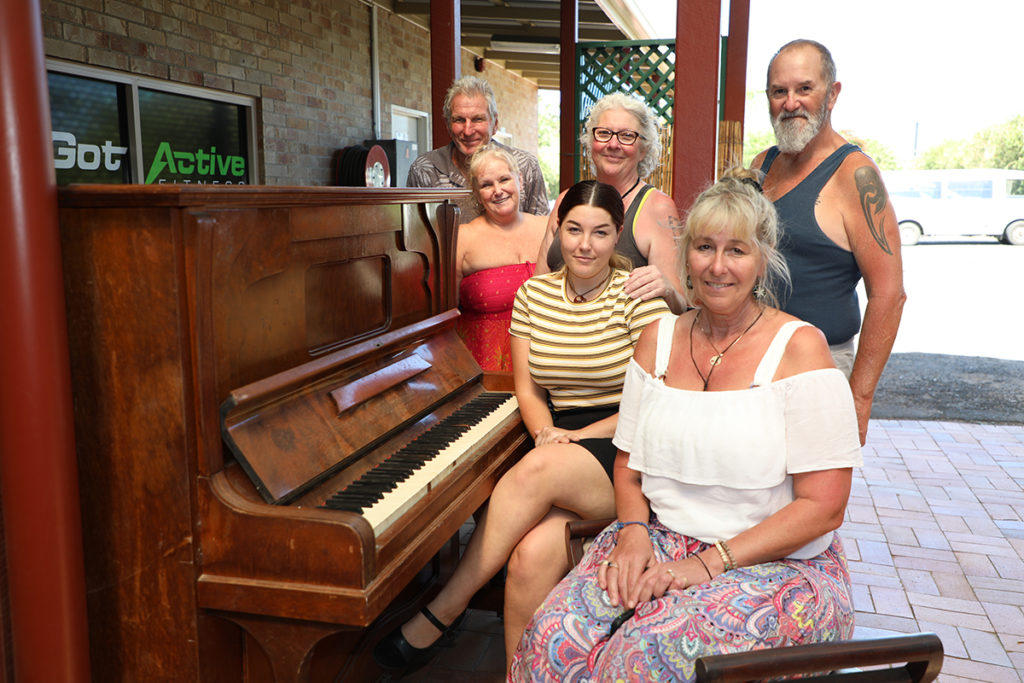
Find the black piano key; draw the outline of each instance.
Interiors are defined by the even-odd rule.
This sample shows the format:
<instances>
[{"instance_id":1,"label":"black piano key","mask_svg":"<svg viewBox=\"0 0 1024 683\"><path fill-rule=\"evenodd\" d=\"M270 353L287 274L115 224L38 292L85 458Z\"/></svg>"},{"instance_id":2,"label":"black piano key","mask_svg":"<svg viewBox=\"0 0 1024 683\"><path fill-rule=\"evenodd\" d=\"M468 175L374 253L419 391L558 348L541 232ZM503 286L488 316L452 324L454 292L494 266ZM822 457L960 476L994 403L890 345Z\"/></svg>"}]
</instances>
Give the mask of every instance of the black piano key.
<instances>
[{"instance_id":1,"label":"black piano key","mask_svg":"<svg viewBox=\"0 0 1024 683\"><path fill-rule=\"evenodd\" d=\"M362 513L364 507L361 505L353 503L331 501L327 501L319 507L357 513Z\"/></svg>"}]
</instances>

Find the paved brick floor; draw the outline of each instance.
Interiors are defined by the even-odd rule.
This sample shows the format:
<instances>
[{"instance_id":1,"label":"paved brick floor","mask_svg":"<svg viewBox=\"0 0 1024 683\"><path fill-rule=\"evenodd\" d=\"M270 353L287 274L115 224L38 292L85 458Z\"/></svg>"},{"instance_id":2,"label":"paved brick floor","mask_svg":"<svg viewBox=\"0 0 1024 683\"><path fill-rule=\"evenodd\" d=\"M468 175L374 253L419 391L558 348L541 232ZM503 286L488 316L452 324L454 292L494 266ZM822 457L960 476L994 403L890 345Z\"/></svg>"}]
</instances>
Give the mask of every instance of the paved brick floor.
<instances>
[{"instance_id":1,"label":"paved brick floor","mask_svg":"<svg viewBox=\"0 0 1024 683\"><path fill-rule=\"evenodd\" d=\"M871 421L864 468L856 472L843 534L854 585L858 637L933 631L941 637L946 655L939 681L1024 681L1024 427L912 421ZM502 681L504 661L500 619L492 613L471 611L453 648L442 649L431 665L403 680L425 682Z\"/></svg>"}]
</instances>

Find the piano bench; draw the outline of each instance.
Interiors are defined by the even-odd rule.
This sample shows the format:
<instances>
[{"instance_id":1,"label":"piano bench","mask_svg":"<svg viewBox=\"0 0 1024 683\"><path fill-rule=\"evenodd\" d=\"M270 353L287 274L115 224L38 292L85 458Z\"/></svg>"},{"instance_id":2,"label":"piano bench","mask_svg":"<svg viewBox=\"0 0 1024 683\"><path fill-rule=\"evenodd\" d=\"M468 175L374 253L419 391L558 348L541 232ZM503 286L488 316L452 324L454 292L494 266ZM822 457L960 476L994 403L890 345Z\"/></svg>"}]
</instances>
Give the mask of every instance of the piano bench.
<instances>
[{"instance_id":1,"label":"piano bench","mask_svg":"<svg viewBox=\"0 0 1024 683\"><path fill-rule=\"evenodd\" d=\"M833 681L840 679L855 681L927 683L936 678L941 670L943 651L941 640L932 632L871 639L809 644L781 648L705 656L696 660L696 682L701 683L733 683L800 674L818 674L801 680L812 681ZM591 540L615 519L570 521L566 525L566 550L570 563L574 566L579 562ZM886 666L904 662L900 667L861 671L862 667Z\"/></svg>"}]
</instances>

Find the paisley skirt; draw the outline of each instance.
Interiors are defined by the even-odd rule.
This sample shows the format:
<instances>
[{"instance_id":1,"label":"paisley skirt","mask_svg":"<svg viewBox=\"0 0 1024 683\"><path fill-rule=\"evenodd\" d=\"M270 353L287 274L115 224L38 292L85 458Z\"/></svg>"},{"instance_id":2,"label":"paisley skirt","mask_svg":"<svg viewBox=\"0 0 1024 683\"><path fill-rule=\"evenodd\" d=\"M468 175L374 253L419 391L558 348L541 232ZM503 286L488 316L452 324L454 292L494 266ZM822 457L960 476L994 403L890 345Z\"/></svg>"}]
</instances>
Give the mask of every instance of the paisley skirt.
<instances>
[{"instance_id":1,"label":"paisley skirt","mask_svg":"<svg viewBox=\"0 0 1024 683\"><path fill-rule=\"evenodd\" d=\"M559 583L531 619L515 654L509 681L694 681L695 659L707 655L847 639L853 637L854 617L848 569L838 534L825 552L808 560L785 560L738 568L724 573L709 582L667 592L661 598L638 605L635 614L609 637L610 624L624 609L611 605L596 581L599 564L614 549L620 525L614 522L597 537L577 567ZM707 548L707 544L677 533L652 520L651 535L657 561L678 560Z\"/></svg>"}]
</instances>

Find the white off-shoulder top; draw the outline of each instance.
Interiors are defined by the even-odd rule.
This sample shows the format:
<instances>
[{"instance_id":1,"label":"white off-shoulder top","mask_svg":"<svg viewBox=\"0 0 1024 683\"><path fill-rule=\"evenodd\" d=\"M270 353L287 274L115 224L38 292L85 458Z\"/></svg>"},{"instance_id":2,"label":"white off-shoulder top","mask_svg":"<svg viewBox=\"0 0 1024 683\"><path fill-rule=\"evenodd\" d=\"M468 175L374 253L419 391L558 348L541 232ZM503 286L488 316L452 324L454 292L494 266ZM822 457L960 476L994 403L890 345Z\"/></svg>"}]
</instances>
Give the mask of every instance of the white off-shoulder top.
<instances>
[{"instance_id":1,"label":"white off-shoulder top","mask_svg":"<svg viewBox=\"0 0 1024 683\"><path fill-rule=\"evenodd\" d=\"M632 360L627 369L614 444L629 455L628 467L642 473L642 490L660 521L673 530L708 543L737 536L793 501L792 474L862 465L858 427L851 391L845 376L837 369L820 369L772 381L792 334L807 322L791 321L780 328L757 368L752 386L744 390L704 392L667 387L663 381L671 351L675 315L660 320L654 377ZM789 555L795 559L806 559L824 552L833 538L829 532Z\"/></svg>"}]
</instances>

